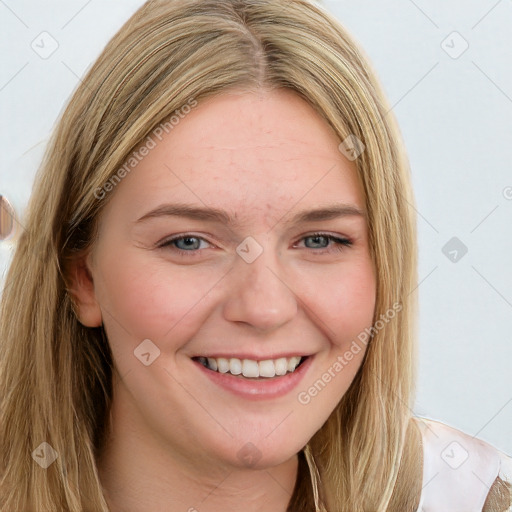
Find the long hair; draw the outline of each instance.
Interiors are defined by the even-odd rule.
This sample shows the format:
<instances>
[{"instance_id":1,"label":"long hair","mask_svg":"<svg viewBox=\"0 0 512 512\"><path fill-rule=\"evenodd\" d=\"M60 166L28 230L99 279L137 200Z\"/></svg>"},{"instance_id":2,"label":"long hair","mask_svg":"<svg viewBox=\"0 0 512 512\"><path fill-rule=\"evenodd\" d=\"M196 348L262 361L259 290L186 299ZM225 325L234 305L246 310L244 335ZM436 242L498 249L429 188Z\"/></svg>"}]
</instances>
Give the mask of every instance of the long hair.
<instances>
[{"instance_id":1,"label":"long hair","mask_svg":"<svg viewBox=\"0 0 512 512\"><path fill-rule=\"evenodd\" d=\"M323 507L329 512L415 511L421 487L421 446L411 413L415 364L416 268L416 228L408 165L393 116L368 61L346 30L324 9L306 0L151 0L142 6L111 40L74 93L55 130L39 173L5 284L1 305L0 430L0 511L108 511L95 463L104 439L111 400L112 358L103 328L86 328L78 321L71 288L70 261L90 250L95 238L98 218L109 199L98 194L151 132L183 106L230 89L245 90L288 88L302 96L332 127L341 141L356 136L365 149L355 161L365 195L371 256L377 272L375 323L361 368L338 406L300 454L299 474L289 510L309 512ZM36 461L38 453L57 459L44 470ZM389 310L398 304L394 317L389 321Z\"/></svg>"}]
</instances>

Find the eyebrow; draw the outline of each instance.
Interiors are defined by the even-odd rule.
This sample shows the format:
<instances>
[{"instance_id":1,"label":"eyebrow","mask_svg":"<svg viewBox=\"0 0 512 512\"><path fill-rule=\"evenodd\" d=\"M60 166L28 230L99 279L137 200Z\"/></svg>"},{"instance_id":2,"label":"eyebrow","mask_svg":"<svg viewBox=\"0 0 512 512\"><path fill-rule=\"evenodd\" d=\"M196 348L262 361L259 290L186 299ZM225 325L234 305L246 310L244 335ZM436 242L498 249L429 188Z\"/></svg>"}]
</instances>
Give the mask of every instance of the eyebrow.
<instances>
[{"instance_id":1,"label":"eyebrow","mask_svg":"<svg viewBox=\"0 0 512 512\"><path fill-rule=\"evenodd\" d=\"M235 217L226 211L220 209L208 207L199 207L181 203L173 203L171 204L163 204L145 214L134 223L140 223L150 219L169 216L174 217L184 217L195 220L215 222L231 226L239 224ZM342 217L351 216L357 216L366 217L366 213L355 205L342 203L336 203L313 209L301 211L284 223L287 225L293 225L310 222L331 220Z\"/></svg>"}]
</instances>

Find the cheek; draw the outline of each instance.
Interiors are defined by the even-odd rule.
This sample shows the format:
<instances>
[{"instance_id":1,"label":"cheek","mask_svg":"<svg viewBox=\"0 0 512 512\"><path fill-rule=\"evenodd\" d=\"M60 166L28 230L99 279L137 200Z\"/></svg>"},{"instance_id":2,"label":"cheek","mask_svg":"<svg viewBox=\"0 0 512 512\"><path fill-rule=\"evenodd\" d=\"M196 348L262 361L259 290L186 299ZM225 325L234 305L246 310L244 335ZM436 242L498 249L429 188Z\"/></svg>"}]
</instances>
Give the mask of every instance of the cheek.
<instances>
[{"instance_id":1,"label":"cheek","mask_svg":"<svg viewBox=\"0 0 512 512\"><path fill-rule=\"evenodd\" d=\"M318 320L317 325L333 344L343 347L366 328L371 326L374 313L376 297L376 284L372 265L369 259L345 265L324 266L317 274L303 273L301 297L307 307Z\"/></svg>"},{"instance_id":2,"label":"cheek","mask_svg":"<svg viewBox=\"0 0 512 512\"><path fill-rule=\"evenodd\" d=\"M121 329L125 331L123 337L127 334L135 341L139 342L147 338L157 342L172 339L182 341L193 332L193 327L197 322L197 316L204 307L208 299L208 294L220 277L218 272L200 270L196 267L178 267L162 260L157 262L143 254L129 252L116 262L106 259L99 277L98 295L106 313L106 320L111 316L117 330Z\"/></svg>"},{"instance_id":3,"label":"cheek","mask_svg":"<svg viewBox=\"0 0 512 512\"><path fill-rule=\"evenodd\" d=\"M307 411L307 418L318 418L313 421L317 430L331 413L349 388L363 360L367 347L357 337L372 325L376 296L376 281L372 263L369 258L358 262L322 270L322 281L311 279L304 281L304 296L308 298L307 308L312 312L311 316L317 319L316 324L324 333L330 344L329 348L318 358L315 370L302 386L297 395L297 400L302 411Z\"/></svg>"}]
</instances>

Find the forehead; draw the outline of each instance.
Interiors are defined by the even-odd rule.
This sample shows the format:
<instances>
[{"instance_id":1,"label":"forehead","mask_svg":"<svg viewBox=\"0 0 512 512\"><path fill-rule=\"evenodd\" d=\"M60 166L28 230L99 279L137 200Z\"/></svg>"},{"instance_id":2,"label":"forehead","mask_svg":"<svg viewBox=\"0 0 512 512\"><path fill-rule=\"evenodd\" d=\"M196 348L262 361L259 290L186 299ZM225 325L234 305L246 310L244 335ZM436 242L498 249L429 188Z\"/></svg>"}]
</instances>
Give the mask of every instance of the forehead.
<instances>
[{"instance_id":1,"label":"forehead","mask_svg":"<svg viewBox=\"0 0 512 512\"><path fill-rule=\"evenodd\" d=\"M334 131L305 100L291 90L278 90L255 93L241 92L226 93L201 101L168 132L158 139L152 136L156 146L136 166L120 185L113 202L131 201L133 216L144 213L144 207L177 201L228 209L239 222L252 219L260 214L276 217L297 205L301 210L306 206L338 202L356 205L363 210L363 197L354 163L346 159L338 149L339 140Z\"/></svg>"}]
</instances>

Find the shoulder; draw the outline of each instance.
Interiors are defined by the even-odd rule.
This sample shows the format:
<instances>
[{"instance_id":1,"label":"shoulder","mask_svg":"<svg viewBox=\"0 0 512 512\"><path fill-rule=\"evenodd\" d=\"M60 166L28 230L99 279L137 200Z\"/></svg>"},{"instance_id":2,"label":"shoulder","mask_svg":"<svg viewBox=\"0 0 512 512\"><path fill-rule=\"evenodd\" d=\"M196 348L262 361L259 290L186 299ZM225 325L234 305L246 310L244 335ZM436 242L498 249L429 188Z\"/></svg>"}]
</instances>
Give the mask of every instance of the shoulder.
<instances>
[{"instance_id":1,"label":"shoulder","mask_svg":"<svg viewBox=\"0 0 512 512\"><path fill-rule=\"evenodd\" d=\"M423 487L419 511L424 512L482 512L492 489L498 478L508 485L512 487L512 458L488 443L441 422L423 418L414 418L422 435L423 453ZM512 512L512 504L510 496L510 487L504 487L509 496L502 496L502 501L506 501L504 508L495 509L500 512Z\"/></svg>"}]
</instances>

